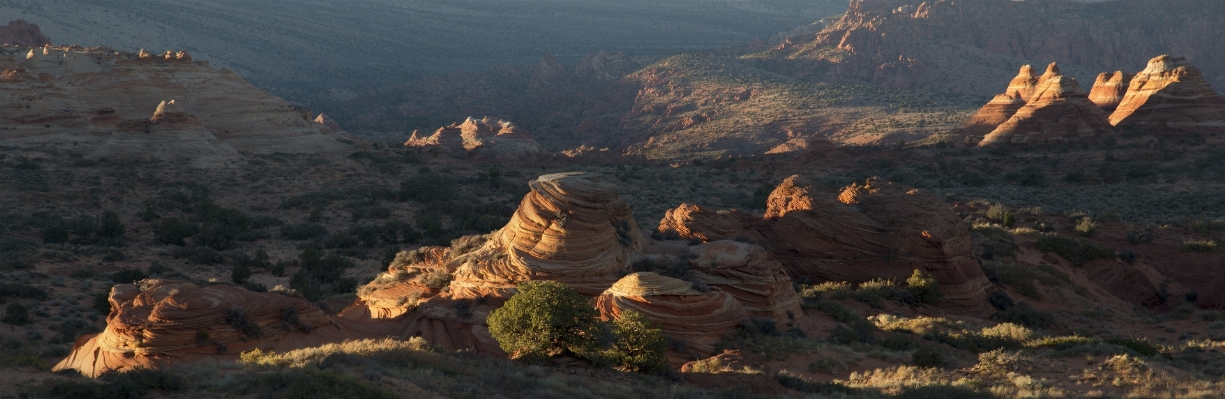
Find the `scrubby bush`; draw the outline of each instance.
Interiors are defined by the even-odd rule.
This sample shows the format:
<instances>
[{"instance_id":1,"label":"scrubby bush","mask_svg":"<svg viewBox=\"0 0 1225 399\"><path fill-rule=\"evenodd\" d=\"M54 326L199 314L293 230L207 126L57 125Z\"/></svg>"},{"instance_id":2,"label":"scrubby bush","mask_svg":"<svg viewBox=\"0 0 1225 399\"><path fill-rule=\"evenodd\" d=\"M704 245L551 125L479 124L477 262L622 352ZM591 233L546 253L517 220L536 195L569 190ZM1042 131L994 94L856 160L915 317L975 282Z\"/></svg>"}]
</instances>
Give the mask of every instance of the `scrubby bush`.
<instances>
[{"instance_id":1,"label":"scrubby bush","mask_svg":"<svg viewBox=\"0 0 1225 399\"><path fill-rule=\"evenodd\" d=\"M24 325L29 324L31 320L29 311L25 306L18 302L12 302L6 308L5 315L1 321L7 324L14 325Z\"/></svg>"},{"instance_id":2,"label":"scrubby bush","mask_svg":"<svg viewBox=\"0 0 1225 399\"><path fill-rule=\"evenodd\" d=\"M166 218L161 221L155 231L155 235L159 243L165 245L171 245L186 246L185 239L196 234L198 229L194 224L182 221L176 218Z\"/></svg>"},{"instance_id":3,"label":"scrubby bush","mask_svg":"<svg viewBox=\"0 0 1225 399\"><path fill-rule=\"evenodd\" d=\"M49 226L43 228L40 233L43 243L48 244L54 244L67 243L70 237L68 229L61 226Z\"/></svg>"},{"instance_id":4,"label":"scrubby bush","mask_svg":"<svg viewBox=\"0 0 1225 399\"><path fill-rule=\"evenodd\" d=\"M920 270L915 269L911 277L906 280L910 291L914 298L920 302L925 303L933 303L944 297L944 294L940 291L938 281L932 276Z\"/></svg>"},{"instance_id":5,"label":"scrubby bush","mask_svg":"<svg viewBox=\"0 0 1225 399\"><path fill-rule=\"evenodd\" d=\"M126 227L115 212L105 212L101 220L97 231L97 235L102 238L111 239L122 239L126 232Z\"/></svg>"},{"instance_id":6,"label":"scrubby bush","mask_svg":"<svg viewBox=\"0 0 1225 399\"><path fill-rule=\"evenodd\" d=\"M918 367L925 368L938 368L946 365L946 361L940 349L930 346L924 346L915 351L911 357L911 364Z\"/></svg>"},{"instance_id":7,"label":"scrubby bush","mask_svg":"<svg viewBox=\"0 0 1225 399\"><path fill-rule=\"evenodd\" d=\"M245 283L251 276L251 270L246 265L242 264L235 264L231 269L231 280L236 284L241 285Z\"/></svg>"},{"instance_id":8,"label":"scrubby bush","mask_svg":"<svg viewBox=\"0 0 1225 399\"><path fill-rule=\"evenodd\" d=\"M814 373L824 373L833 375L837 375L844 371L849 370L851 365L846 360L830 357L826 357L809 363L807 367L808 371Z\"/></svg>"},{"instance_id":9,"label":"scrubby bush","mask_svg":"<svg viewBox=\"0 0 1225 399\"><path fill-rule=\"evenodd\" d=\"M325 257L318 249L308 248L301 253L299 257L300 269L290 278L290 286L309 300L317 300L336 293L352 292L348 287L357 285L355 281L351 282L341 277L346 269L353 267L352 263L336 254L330 254Z\"/></svg>"},{"instance_id":10,"label":"scrubby bush","mask_svg":"<svg viewBox=\"0 0 1225 399\"><path fill-rule=\"evenodd\" d=\"M284 238L295 241L302 241L314 239L328 234L327 228L318 223L306 222L298 224L287 224L281 227L281 233Z\"/></svg>"},{"instance_id":11,"label":"scrubby bush","mask_svg":"<svg viewBox=\"0 0 1225 399\"><path fill-rule=\"evenodd\" d=\"M1014 306L1015 304L1010 296L1005 291L994 291L987 297L993 307L1000 311L1008 310Z\"/></svg>"},{"instance_id":12,"label":"scrubby bush","mask_svg":"<svg viewBox=\"0 0 1225 399\"><path fill-rule=\"evenodd\" d=\"M1025 302L1005 310L997 313L991 317L1000 321L1014 323L1033 328L1046 328L1054 325L1054 317L1049 313L1036 310L1030 307Z\"/></svg>"},{"instance_id":13,"label":"scrubby bush","mask_svg":"<svg viewBox=\"0 0 1225 399\"><path fill-rule=\"evenodd\" d=\"M424 203L439 201L447 201L453 199L456 195L453 182L449 182L440 175L428 173L410 178L401 183L400 189L397 194L397 198L402 201L414 201Z\"/></svg>"},{"instance_id":14,"label":"scrubby bush","mask_svg":"<svg viewBox=\"0 0 1225 399\"><path fill-rule=\"evenodd\" d=\"M1216 252L1218 245L1216 241L1210 240L1190 240L1184 242L1181 247L1182 251L1187 252L1209 253Z\"/></svg>"},{"instance_id":15,"label":"scrubby bush","mask_svg":"<svg viewBox=\"0 0 1225 399\"><path fill-rule=\"evenodd\" d=\"M1069 261L1074 265L1079 266L1096 259L1113 259L1117 255L1110 249L1099 247L1084 239L1065 237L1054 235L1044 235L1039 238L1035 244L1035 248L1043 252L1058 254Z\"/></svg>"},{"instance_id":16,"label":"scrubby bush","mask_svg":"<svg viewBox=\"0 0 1225 399\"><path fill-rule=\"evenodd\" d=\"M1074 229L1079 233L1084 236L1091 236L1095 234L1098 228L1098 224L1089 217L1085 217L1080 219Z\"/></svg>"},{"instance_id":17,"label":"scrubby bush","mask_svg":"<svg viewBox=\"0 0 1225 399\"><path fill-rule=\"evenodd\" d=\"M572 356L580 358L591 358L598 346L601 334L597 313L588 299L562 283L550 281L532 281L517 285L518 293L513 296L501 307L491 312L487 319L491 335L498 341L501 348L516 358L535 360L556 356Z\"/></svg>"},{"instance_id":18,"label":"scrubby bush","mask_svg":"<svg viewBox=\"0 0 1225 399\"><path fill-rule=\"evenodd\" d=\"M148 277L141 270L132 268L127 268L114 273L112 277L113 282L117 284L131 284L137 281L143 280Z\"/></svg>"},{"instance_id":19,"label":"scrubby bush","mask_svg":"<svg viewBox=\"0 0 1225 399\"><path fill-rule=\"evenodd\" d=\"M665 354L667 346L661 326L649 320L645 314L627 308L614 323L613 328L616 338L611 348L605 351L607 358L620 369L631 372L650 373L658 373L668 370L668 364Z\"/></svg>"}]
</instances>

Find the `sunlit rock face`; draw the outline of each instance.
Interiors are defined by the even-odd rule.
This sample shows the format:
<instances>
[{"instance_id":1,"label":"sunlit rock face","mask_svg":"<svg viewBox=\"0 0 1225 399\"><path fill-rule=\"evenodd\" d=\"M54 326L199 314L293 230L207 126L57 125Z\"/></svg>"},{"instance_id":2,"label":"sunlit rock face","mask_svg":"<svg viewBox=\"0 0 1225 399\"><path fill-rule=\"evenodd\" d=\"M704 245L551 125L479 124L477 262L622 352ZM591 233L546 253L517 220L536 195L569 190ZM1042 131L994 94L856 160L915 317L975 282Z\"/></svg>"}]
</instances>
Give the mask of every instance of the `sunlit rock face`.
<instances>
[{"instance_id":1,"label":"sunlit rock face","mask_svg":"<svg viewBox=\"0 0 1225 399\"><path fill-rule=\"evenodd\" d=\"M715 344L725 335L735 330L747 316L742 306L732 295L717 288L713 288L706 292L696 290L691 282L664 276L649 272L641 272L628 275L618 281L596 299L596 306L603 318L616 319L627 309L640 312L663 327L665 335L684 342L688 350L702 356L709 356L715 353Z\"/></svg>"},{"instance_id":2,"label":"sunlit rock face","mask_svg":"<svg viewBox=\"0 0 1225 399\"><path fill-rule=\"evenodd\" d=\"M1075 79L1061 75L1056 65L1052 63L1045 74L1040 79L1035 92L1029 101L1005 122L992 131L979 143L979 147L1015 145L1037 145L1070 142L1080 142L1096 140L1114 132L1106 117L1108 115L1096 104L1090 101L1088 95Z\"/></svg>"},{"instance_id":3,"label":"sunlit rock face","mask_svg":"<svg viewBox=\"0 0 1225 399\"><path fill-rule=\"evenodd\" d=\"M1185 58L1162 55L1150 60L1145 70L1137 74L1131 81L1125 96L1109 118L1110 123L1122 129L1136 128L1152 132L1171 131L1186 131L1216 133L1225 133L1225 99L1210 86L1199 69L1191 65Z\"/></svg>"}]
</instances>

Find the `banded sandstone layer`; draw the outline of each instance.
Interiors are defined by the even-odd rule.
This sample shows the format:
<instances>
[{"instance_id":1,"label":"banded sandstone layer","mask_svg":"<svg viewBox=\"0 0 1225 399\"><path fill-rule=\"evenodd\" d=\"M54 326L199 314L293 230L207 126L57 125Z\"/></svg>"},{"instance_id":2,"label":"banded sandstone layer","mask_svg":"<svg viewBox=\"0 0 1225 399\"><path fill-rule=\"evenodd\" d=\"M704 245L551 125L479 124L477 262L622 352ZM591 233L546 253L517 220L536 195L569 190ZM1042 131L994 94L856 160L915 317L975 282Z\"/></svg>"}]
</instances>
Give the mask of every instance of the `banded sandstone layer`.
<instances>
[{"instance_id":1,"label":"banded sandstone layer","mask_svg":"<svg viewBox=\"0 0 1225 399\"><path fill-rule=\"evenodd\" d=\"M508 121L495 121L487 117L479 120L469 117L461 124L452 123L451 125L440 128L430 136L419 137L416 131L403 145L411 147L432 149L437 148L451 155L471 154L476 156L509 160L518 160L543 153L543 149L527 131Z\"/></svg>"},{"instance_id":2,"label":"banded sandstone layer","mask_svg":"<svg viewBox=\"0 0 1225 399\"><path fill-rule=\"evenodd\" d=\"M1099 139L1113 132L1105 112L1096 104L1089 100L1089 95L1083 90L1075 79L1062 75L1056 64L1052 63L1045 74L1040 78L1034 93L1026 104L1007 120L985 136L978 145L982 147L1004 145L1039 145L1072 142L1085 142Z\"/></svg>"}]
</instances>

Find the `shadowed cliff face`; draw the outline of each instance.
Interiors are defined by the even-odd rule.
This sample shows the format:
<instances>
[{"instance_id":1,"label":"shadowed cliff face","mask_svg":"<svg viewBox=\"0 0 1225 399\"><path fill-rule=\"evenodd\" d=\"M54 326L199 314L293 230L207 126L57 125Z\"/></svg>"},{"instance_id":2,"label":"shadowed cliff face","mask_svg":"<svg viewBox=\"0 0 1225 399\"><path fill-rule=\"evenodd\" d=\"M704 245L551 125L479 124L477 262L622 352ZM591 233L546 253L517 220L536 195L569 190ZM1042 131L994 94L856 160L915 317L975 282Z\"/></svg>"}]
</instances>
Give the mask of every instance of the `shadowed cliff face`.
<instances>
[{"instance_id":1,"label":"shadowed cliff face","mask_svg":"<svg viewBox=\"0 0 1225 399\"><path fill-rule=\"evenodd\" d=\"M43 34L38 26L27 22L23 20L19 19L10 22L7 26L0 26L0 44L9 44L27 47L37 47L51 44L50 38Z\"/></svg>"},{"instance_id":2,"label":"shadowed cliff face","mask_svg":"<svg viewBox=\"0 0 1225 399\"><path fill-rule=\"evenodd\" d=\"M831 77L856 79L892 87L980 94L988 92L979 78L1003 74L1014 67L995 64L1005 58L1046 62L1054 61L1101 70L1137 71L1144 66L1137 61L1172 52L1186 55L1194 63L1205 66L1205 78L1217 87L1225 83L1225 54L1219 39L1225 32L1221 19L1225 12L1225 3L1211 0L1124 0L1099 3L1077 3L1049 0L1024 1L992 0L979 1L853 0L846 16L820 33L793 37L765 55L771 59L809 59L819 61L808 66L810 73L828 73ZM994 81L1008 78L1000 75Z\"/></svg>"}]
</instances>

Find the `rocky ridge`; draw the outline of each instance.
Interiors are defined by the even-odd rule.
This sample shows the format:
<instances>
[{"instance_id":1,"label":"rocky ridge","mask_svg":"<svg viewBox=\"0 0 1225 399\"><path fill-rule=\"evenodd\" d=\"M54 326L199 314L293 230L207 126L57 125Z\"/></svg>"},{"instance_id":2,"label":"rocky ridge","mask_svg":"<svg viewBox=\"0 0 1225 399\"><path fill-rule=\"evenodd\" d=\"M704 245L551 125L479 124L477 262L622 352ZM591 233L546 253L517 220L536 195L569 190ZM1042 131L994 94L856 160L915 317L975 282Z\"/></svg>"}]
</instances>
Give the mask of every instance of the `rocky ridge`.
<instances>
[{"instance_id":1,"label":"rocky ridge","mask_svg":"<svg viewBox=\"0 0 1225 399\"><path fill-rule=\"evenodd\" d=\"M1093 140L1113 132L1105 112L1089 99L1089 95L1083 90L1075 79L1062 75L1056 64L1052 63L1045 74L1041 77L1030 100L1005 122L985 136L979 144L980 147L1011 144L1036 145Z\"/></svg>"},{"instance_id":2,"label":"rocky ridge","mask_svg":"<svg viewBox=\"0 0 1225 399\"><path fill-rule=\"evenodd\" d=\"M470 117L462 123L456 123L440 128L431 135L422 137L416 132L403 144L407 147L432 149L436 148L451 155L472 155L489 158L510 159L522 159L526 157L542 154L544 150L530 133L510 122L500 120L496 121L487 117L478 120Z\"/></svg>"},{"instance_id":3,"label":"rocky ridge","mask_svg":"<svg viewBox=\"0 0 1225 399\"><path fill-rule=\"evenodd\" d=\"M21 19L17 19L9 22L7 26L0 26L0 44L5 44L26 47L40 47L52 44L50 38L45 35L38 26Z\"/></svg>"},{"instance_id":4,"label":"rocky ridge","mask_svg":"<svg viewBox=\"0 0 1225 399\"><path fill-rule=\"evenodd\" d=\"M1199 69L1191 65L1185 57L1174 57L1163 55L1150 60L1146 69L1135 75L1129 84L1127 92L1109 119L1112 124L1121 128L1138 128L1150 131L1181 131L1225 133L1225 99L1210 86Z\"/></svg>"}]
</instances>

